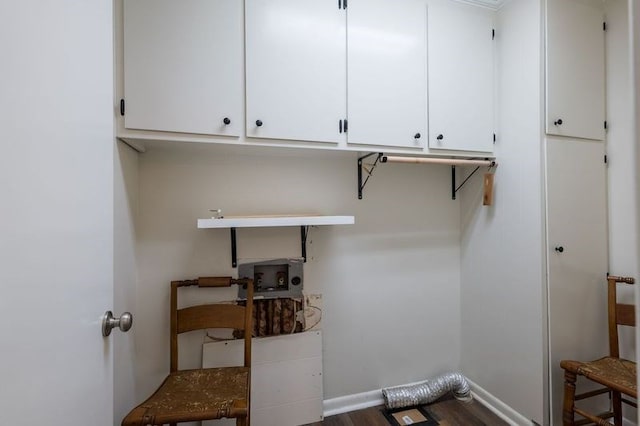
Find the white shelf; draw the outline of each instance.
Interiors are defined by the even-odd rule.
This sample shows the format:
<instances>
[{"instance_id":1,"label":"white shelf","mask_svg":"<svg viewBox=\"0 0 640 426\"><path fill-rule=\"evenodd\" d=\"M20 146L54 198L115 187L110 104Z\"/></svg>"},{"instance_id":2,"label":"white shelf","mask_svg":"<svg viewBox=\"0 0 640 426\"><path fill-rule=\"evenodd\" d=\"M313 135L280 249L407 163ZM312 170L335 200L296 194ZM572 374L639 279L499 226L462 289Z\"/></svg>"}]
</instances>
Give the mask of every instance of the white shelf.
<instances>
[{"instance_id":1,"label":"white shelf","mask_svg":"<svg viewBox=\"0 0 640 426\"><path fill-rule=\"evenodd\" d=\"M342 225L347 225L354 224L355 220L354 216L310 216L245 216L227 217L218 219L214 218L206 219L198 219L197 228L232 228L255 227L275 227L298 226Z\"/></svg>"},{"instance_id":2,"label":"white shelf","mask_svg":"<svg viewBox=\"0 0 640 426\"><path fill-rule=\"evenodd\" d=\"M345 225L354 224L355 220L354 216L331 216L309 215L273 215L271 216L240 216L220 218L198 219L197 225L199 229L214 228L227 228L231 230L231 251L232 267L237 267L237 251L236 228L259 227L280 227L301 226L301 247L302 257L306 263L306 243L308 232L308 226L331 225Z\"/></svg>"}]
</instances>

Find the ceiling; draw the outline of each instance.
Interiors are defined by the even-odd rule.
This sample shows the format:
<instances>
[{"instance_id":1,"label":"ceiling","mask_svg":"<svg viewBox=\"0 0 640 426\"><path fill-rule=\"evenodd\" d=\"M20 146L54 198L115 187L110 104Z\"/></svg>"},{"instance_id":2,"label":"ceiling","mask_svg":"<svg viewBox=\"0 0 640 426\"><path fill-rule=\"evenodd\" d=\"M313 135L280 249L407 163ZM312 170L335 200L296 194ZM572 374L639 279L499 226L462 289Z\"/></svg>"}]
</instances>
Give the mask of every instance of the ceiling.
<instances>
[{"instance_id":1,"label":"ceiling","mask_svg":"<svg viewBox=\"0 0 640 426\"><path fill-rule=\"evenodd\" d=\"M505 1L506 0L458 0L466 3L475 4L496 9L500 8Z\"/></svg>"}]
</instances>

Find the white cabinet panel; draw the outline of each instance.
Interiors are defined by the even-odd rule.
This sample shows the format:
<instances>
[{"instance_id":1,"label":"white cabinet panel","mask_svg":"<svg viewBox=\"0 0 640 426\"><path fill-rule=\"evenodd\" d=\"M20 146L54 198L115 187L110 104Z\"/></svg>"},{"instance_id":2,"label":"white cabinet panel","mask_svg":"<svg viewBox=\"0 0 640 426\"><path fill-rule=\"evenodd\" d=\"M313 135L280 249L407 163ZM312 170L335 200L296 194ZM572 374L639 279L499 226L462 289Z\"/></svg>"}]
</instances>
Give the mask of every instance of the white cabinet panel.
<instances>
[{"instance_id":1,"label":"white cabinet panel","mask_svg":"<svg viewBox=\"0 0 640 426\"><path fill-rule=\"evenodd\" d=\"M463 3L441 0L437 0L429 3L428 37L429 35L429 148L489 152L493 151L494 105L494 42L492 38L494 11Z\"/></svg>"},{"instance_id":2,"label":"white cabinet panel","mask_svg":"<svg viewBox=\"0 0 640 426\"><path fill-rule=\"evenodd\" d=\"M346 119L346 12L338 7L337 0L246 0L245 11L246 27L246 84L247 110L246 131L248 137L288 139L327 142L337 142L345 140L345 134L339 132L339 120Z\"/></svg>"},{"instance_id":3,"label":"white cabinet panel","mask_svg":"<svg viewBox=\"0 0 640 426\"><path fill-rule=\"evenodd\" d=\"M605 56L603 23L604 19L603 4L601 0L557 0L547 2L547 112L546 127L547 133L551 134L601 140L604 138L605 104Z\"/></svg>"},{"instance_id":4,"label":"white cabinet panel","mask_svg":"<svg viewBox=\"0 0 640 426\"><path fill-rule=\"evenodd\" d=\"M124 0L124 87L126 104L125 128L191 133L238 136L242 127L242 58L242 0Z\"/></svg>"},{"instance_id":5,"label":"white cabinet panel","mask_svg":"<svg viewBox=\"0 0 640 426\"><path fill-rule=\"evenodd\" d=\"M547 141L547 210L549 345L551 377L550 398L553 424L562 424L563 371L560 367L561 359L574 359L581 360L596 359L608 353L606 308L607 300L606 274L607 270L607 227L606 168L604 162L604 144L600 142L550 137ZM596 413L607 407L609 401L605 398L604 405L596 409Z\"/></svg>"},{"instance_id":6,"label":"white cabinet panel","mask_svg":"<svg viewBox=\"0 0 640 426\"><path fill-rule=\"evenodd\" d=\"M426 85L427 57L427 11L425 0L348 0L348 19L348 142L352 143L422 148L427 134L427 89Z\"/></svg>"},{"instance_id":7,"label":"white cabinet panel","mask_svg":"<svg viewBox=\"0 0 640 426\"><path fill-rule=\"evenodd\" d=\"M251 411L251 423L255 426L274 426L307 424L322 420L323 385L322 380L322 331L310 331L302 333L260 338L254 338L252 342ZM202 364L204 368L238 365L242 363L243 348L241 339L224 342L212 342L203 344L203 359ZM212 426L235 425L235 420L221 420L209 422L203 422L203 426Z\"/></svg>"}]
</instances>

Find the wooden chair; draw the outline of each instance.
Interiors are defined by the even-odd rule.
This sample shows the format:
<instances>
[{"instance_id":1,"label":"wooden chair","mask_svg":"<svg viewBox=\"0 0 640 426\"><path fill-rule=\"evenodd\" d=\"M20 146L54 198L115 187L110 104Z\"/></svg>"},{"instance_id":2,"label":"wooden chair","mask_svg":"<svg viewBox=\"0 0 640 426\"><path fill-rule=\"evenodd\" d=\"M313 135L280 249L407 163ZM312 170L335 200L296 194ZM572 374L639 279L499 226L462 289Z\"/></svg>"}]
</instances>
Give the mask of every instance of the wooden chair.
<instances>
[{"instance_id":1,"label":"wooden chair","mask_svg":"<svg viewBox=\"0 0 640 426\"><path fill-rule=\"evenodd\" d=\"M624 395L637 399L637 382L636 363L619 357L618 325L623 325L635 327L635 305L622 304L617 302L617 283L635 284L634 278L608 276L608 322L610 355L594 361L584 362L569 360L563 360L560 364L565 371L565 382L563 406L563 426L569 426L589 424L617 426L622 426L622 402L637 407L635 402L622 397ZM588 398L608 392L612 402L610 411L596 415L587 412L575 406L575 401ZM576 376L582 376L605 387L604 388L576 395ZM584 417L579 421L574 420L575 414ZM614 425L605 419L614 418Z\"/></svg>"},{"instance_id":2,"label":"wooden chair","mask_svg":"<svg viewBox=\"0 0 640 426\"><path fill-rule=\"evenodd\" d=\"M232 304L210 304L193 306L178 309L178 288L191 286L206 287L228 287L232 284L247 285L247 300L253 300L253 280L249 279L236 280L229 277L211 277L184 281L175 281L171 283L171 304L170 373L157 390L144 402L132 410L122 421L122 426L137 426L175 424L182 422L207 420L225 418L236 418L237 426L249 426L252 311L253 303L247 303L246 307ZM228 328L244 330L244 365L236 367L184 370L178 370L178 335L186 332L212 328Z\"/></svg>"}]
</instances>

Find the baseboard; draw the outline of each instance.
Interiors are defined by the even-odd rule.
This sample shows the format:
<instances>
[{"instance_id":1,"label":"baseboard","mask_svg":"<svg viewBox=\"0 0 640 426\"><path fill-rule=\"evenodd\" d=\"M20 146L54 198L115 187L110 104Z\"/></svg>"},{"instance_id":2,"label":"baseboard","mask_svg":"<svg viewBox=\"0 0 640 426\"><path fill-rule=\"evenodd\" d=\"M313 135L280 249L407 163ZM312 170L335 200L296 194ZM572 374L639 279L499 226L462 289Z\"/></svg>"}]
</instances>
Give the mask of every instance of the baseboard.
<instances>
[{"instance_id":1,"label":"baseboard","mask_svg":"<svg viewBox=\"0 0 640 426\"><path fill-rule=\"evenodd\" d=\"M350 395L329 399L323 401L323 413L324 417L340 414L348 412L367 408L384 404L381 388L376 390Z\"/></svg>"},{"instance_id":2,"label":"baseboard","mask_svg":"<svg viewBox=\"0 0 640 426\"><path fill-rule=\"evenodd\" d=\"M467 379L469 382L474 399L486 407L503 420L513 426L530 426L533 424L532 420L528 419L472 381Z\"/></svg>"}]
</instances>

